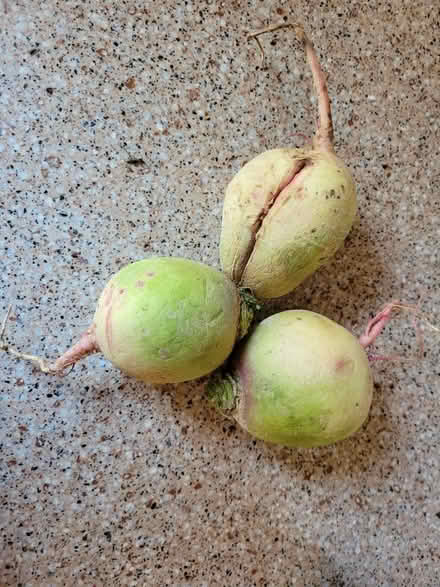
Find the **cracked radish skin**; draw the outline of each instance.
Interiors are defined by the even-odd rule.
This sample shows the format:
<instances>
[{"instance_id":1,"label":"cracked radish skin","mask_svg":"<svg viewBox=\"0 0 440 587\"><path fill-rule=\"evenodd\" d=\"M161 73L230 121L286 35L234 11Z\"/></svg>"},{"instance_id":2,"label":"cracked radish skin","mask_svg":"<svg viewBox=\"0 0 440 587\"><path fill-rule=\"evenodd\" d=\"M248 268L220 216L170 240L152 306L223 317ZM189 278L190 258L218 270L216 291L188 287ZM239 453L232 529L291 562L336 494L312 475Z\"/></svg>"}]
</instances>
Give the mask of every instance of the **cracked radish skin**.
<instances>
[{"instance_id":1,"label":"cracked radish skin","mask_svg":"<svg viewBox=\"0 0 440 587\"><path fill-rule=\"evenodd\" d=\"M251 289L258 298L275 298L290 292L331 257L341 245L350 230L356 214L355 188L350 173L341 160L332 152L316 150L286 149L271 150L261 154L245 165L229 184L225 195L220 251L222 267L226 274L237 283Z\"/></svg>"},{"instance_id":2,"label":"cracked radish skin","mask_svg":"<svg viewBox=\"0 0 440 587\"><path fill-rule=\"evenodd\" d=\"M111 278L100 296L92 324L76 343L52 364L39 357L18 352L14 349L8 349L13 355L35 362L43 372L62 375L67 367L95 352L100 352L116 366L126 373L146 382L157 383L175 383L198 378L209 373L221 365L230 354L236 341L245 334L253 316L253 298L246 292L240 292L229 278L219 271L201 263L181 258L162 257L143 260L127 265Z\"/></svg>"},{"instance_id":3,"label":"cracked radish skin","mask_svg":"<svg viewBox=\"0 0 440 587\"><path fill-rule=\"evenodd\" d=\"M231 358L231 372L221 379L214 379L209 388L209 397L222 412L235 419L240 426L256 437L271 443L297 447L308 447L328 445L349 437L361 427L368 415L372 398L373 382L367 355L361 344L349 331L326 317L310 311L292 310L276 314L262 321L249 336L234 352Z\"/></svg>"},{"instance_id":4,"label":"cracked radish skin","mask_svg":"<svg viewBox=\"0 0 440 587\"><path fill-rule=\"evenodd\" d=\"M318 128L310 149L281 148L270 150L259 155L246 164L231 181L227 188L224 201L220 247L220 257L223 270L236 283L251 290L260 299L275 298L289 293L331 257L342 244L354 221L357 208L355 188L351 173L333 149L333 132L330 105L325 79L312 45L300 28L296 32L303 42L318 96L319 116Z\"/></svg>"}]
</instances>

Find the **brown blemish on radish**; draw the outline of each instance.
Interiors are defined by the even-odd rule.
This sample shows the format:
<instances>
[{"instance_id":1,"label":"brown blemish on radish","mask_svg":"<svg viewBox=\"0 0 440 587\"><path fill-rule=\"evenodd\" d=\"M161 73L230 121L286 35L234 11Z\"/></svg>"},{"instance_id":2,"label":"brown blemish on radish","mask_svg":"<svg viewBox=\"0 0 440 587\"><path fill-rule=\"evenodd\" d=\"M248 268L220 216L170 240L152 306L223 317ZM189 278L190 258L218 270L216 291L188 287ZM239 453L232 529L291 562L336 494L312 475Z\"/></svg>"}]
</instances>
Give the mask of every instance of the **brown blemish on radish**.
<instances>
[{"instance_id":1,"label":"brown blemish on radish","mask_svg":"<svg viewBox=\"0 0 440 587\"><path fill-rule=\"evenodd\" d=\"M119 294L121 295L124 294L125 290L125 288L124 290L123 288L119 290Z\"/></svg>"},{"instance_id":2,"label":"brown blemish on radish","mask_svg":"<svg viewBox=\"0 0 440 587\"><path fill-rule=\"evenodd\" d=\"M354 368L354 363L352 359L344 357L342 357L336 361L335 368L335 372L339 375L347 375L351 374Z\"/></svg>"},{"instance_id":3,"label":"brown blemish on radish","mask_svg":"<svg viewBox=\"0 0 440 587\"><path fill-rule=\"evenodd\" d=\"M146 273L147 277L151 277L150 278L155 276L155 272L148 272Z\"/></svg>"},{"instance_id":4,"label":"brown blemish on radish","mask_svg":"<svg viewBox=\"0 0 440 587\"><path fill-rule=\"evenodd\" d=\"M295 200L303 200L305 196L303 187L302 186L295 191L293 196Z\"/></svg>"},{"instance_id":5,"label":"brown blemish on radish","mask_svg":"<svg viewBox=\"0 0 440 587\"><path fill-rule=\"evenodd\" d=\"M140 288L144 287L145 283L144 281L140 280L138 280L135 285L136 285L136 287Z\"/></svg>"}]
</instances>

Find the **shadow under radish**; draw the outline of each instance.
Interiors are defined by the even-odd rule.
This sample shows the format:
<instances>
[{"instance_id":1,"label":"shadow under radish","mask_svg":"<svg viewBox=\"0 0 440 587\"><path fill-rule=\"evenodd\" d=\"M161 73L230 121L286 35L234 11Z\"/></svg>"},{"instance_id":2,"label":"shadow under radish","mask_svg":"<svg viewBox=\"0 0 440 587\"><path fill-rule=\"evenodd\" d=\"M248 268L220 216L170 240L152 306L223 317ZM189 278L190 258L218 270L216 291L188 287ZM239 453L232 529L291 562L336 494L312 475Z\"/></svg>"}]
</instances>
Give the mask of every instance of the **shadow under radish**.
<instances>
[{"instance_id":1,"label":"shadow under radish","mask_svg":"<svg viewBox=\"0 0 440 587\"><path fill-rule=\"evenodd\" d=\"M222 460L233 452L238 450L244 459L257 458L269 464L276 463L283 468L288 470L299 480L310 482L322 482L330 476L337 478L364 477L376 476L383 466L398 453L400 431L395 427L385 396L392 391L383 385L375 384L372 405L368 419L359 431L350 438L325 447L313 448L292 448L270 444L252 437L233 420L222 415L210 403L207 397L206 387L209 377L197 381L174 386L170 385L158 386L155 392L146 387L142 390L139 385L127 385L124 392L137 397L140 401L147 401L154 418L155 412L163 410L162 404L166 402L167 417L175 424L183 442L187 433L191 434L191 446L195 441Z\"/></svg>"},{"instance_id":2,"label":"shadow under radish","mask_svg":"<svg viewBox=\"0 0 440 587\"><path fill-rule=\"evenodd\" d=\"M268 444L252 438L232 420L224 417L209 403L206 389L210 376L186 383L151 386L136 382L121 374L114 377L120 381L124 393L142 403L147 402L151 414L173 423L176 435L184 442L186 431L190 430L203 446L212 446L211 450L226 454L239 444L245 454L258 454L263 461L274 462L289 469L298 479L312 482L326 479L330 474L339 477L368 476L382 466L396 449L399 430L395 430L393 420L390 416L386 396L389 391L384 384L377 383L374 390L373 403L367 423L351 438L327 447L311 449L292 449ZM365 226L357 225L350 234L345 245L329 263L288 296L264 304L258 313L257 322L273 313L294 308L305 308L321 313L346 326L359 322L359 314L365 314L372 306L371 301L385 285L389 288L390 276L386 272ZM96 400L107 392L104 388L100 393L98 384L95 389Z\"/></svg>"}]
</instances>

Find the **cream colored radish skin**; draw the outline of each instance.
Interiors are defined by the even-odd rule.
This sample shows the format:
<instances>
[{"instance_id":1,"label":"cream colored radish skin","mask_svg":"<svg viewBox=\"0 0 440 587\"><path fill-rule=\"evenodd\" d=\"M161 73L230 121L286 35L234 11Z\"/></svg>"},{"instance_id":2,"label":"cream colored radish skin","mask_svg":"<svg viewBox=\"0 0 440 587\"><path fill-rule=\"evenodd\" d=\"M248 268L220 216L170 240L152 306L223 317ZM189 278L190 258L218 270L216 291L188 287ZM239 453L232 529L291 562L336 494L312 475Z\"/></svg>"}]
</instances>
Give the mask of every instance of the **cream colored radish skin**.
<instances>
[{"instance_id":1,"label":"cream colored radish skin","mask_svg":"<svg viewBox=\"0 0 440 587\"><path fill-rule=\"evenodd\" d=\"M325 79L312 45L301 29L297 28L298 37L303 41L308 61L311 68L318 97L319 122L312 146L308 149L282 148L267 151L257 156L245 165L230 182L226 191L224 202L220 243L220 258L223 271L239 285L251 289L256 296L262 299L279 297L290 292L331 257L342 244L352 226L357 210L355 187L351 173L333 149L333 131L329 99Z\"/></svg>"},{"instance_id":2,"label":"cream colored radish skin","mask_svg":"<svg viewBox=\"0 0 440 587\"><path fill-rule=\"evenodd\" d=\"M331 257L341 245L351 228L357 210L354 184L350 172L343 163L333 152L324 150L306 150L285 148L266 151L249 162L233 179L227 188L224 205L220 251L223 270L236 282L251 289L258 298L274 298L289 293Z\"/></svg>"}]
</instances>

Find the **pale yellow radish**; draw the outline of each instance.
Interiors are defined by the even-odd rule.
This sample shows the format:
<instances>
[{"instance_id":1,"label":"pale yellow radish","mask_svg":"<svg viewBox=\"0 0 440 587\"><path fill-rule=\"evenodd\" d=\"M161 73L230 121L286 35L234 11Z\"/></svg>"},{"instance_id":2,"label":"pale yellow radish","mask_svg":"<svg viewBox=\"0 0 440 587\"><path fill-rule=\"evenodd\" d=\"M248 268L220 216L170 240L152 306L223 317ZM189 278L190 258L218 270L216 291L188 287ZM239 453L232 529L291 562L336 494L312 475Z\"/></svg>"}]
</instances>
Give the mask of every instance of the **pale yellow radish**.
<instances>
[{"instance_id":1,"label":"pale yellow radish","mask_svg":"<svg viewBox=\"0 0 440 587\"><path fill-rule=\"evenodd\" d=\"M351 173L333 149L333 131L329 98L325 79L312 45L300 27L296 27L297 34L304 45L318 97L319 117L318 128L309 149L283 148L269 150L257 156L245 165L230 182L225 193L220 244L220 257L223 271L239 285L250 289L259 298L275 298L290 292L331 257L342 244L352 226L357 210L355 187ZM270 27L250 36L255 36L280 27Z\"/></svg>"}]
</instances>

